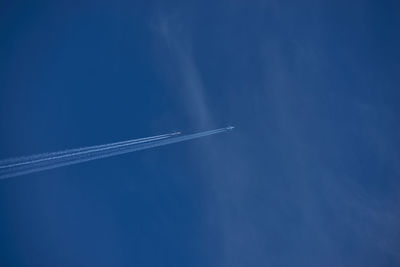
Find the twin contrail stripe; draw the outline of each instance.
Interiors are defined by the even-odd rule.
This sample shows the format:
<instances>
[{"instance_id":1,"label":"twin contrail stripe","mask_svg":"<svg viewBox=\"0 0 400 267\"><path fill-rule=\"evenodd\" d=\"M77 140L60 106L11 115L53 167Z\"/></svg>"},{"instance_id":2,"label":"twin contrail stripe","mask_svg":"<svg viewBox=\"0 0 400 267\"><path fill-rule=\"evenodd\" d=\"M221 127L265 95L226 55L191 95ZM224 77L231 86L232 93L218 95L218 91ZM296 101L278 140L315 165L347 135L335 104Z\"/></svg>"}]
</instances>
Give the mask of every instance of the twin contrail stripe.
<instances>
[{"instance_id":1,"label":"twin contrail stripe","mask_svg":"<svg viewBox=\"0 0 400 267\"><path fill-rule=\"evenodd\" d=\"M65 150L56 152L46 153L39 154L21 157L2 160L0 162L0 169L13 165L17 165L21 163L26 163L30 161L63 155L84 151L86 151L103 148L109 147L122 144L135 143L145 142L155 140L171 137L180 133L169 133L171 134L166 134L149 137L130 140L125 141L106 144L79 148Z\"/></svg>"},{"instance_id":2,"label":"twin contrail stripe","mask_svg":"<svg viewBox=\"0 0 400 267\"><path fill-rule=\"evenodd\" d=\"M17 160L16 162L5 164L0 164L0 169L15 167L25 165L33 164L56 159L60 159L92 153L125 146L133 144L138 144L168 138L172 136L171 134L164 135L155 137L144 138L125 141L108 144L89 147L83 148L74 149L58 152L37 155L30 158L26 158L23 160Z\"/></svg>"},{"instance_id":3,"label":"twin contrail stripe","mask_svg":"<svg viewBox=\"0 0 400 267\"><path fill-rule=\"evenodd\" d=\"M55 168L108 157L156 147L184 141L203 137L227 131L227 127L215 130L180 136L176 136L176 133L126 141L80 149L73 149L60 152L44 154L16 159L11 164L9 161L5 164L0 163L0 179L4 179L21 175Z\"/></svg>"}]
</instances>

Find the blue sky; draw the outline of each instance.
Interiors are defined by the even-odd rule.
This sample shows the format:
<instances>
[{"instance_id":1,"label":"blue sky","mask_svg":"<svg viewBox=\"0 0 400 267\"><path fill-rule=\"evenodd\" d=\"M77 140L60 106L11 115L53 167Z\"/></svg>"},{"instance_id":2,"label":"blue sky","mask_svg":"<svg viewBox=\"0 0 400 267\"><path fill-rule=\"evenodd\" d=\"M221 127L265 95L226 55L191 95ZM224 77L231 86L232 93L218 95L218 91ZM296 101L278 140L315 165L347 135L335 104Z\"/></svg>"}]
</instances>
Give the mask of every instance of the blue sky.
<instances>
[{"instance_id":1,"label":"blue sky","mask_svg":"<svg viewBox=\"0 0 400 267\"><path fill-rule=\"evenodd\" d=\"M399 100L400 24L399 1L99 1L1 1L0 9L0 159L131 139L179 130L186 133L233 125L237 128L231 133L0 181L0 266L398 266L400 262L400 196L400 145Z\"/></svg>"}]
</instances>

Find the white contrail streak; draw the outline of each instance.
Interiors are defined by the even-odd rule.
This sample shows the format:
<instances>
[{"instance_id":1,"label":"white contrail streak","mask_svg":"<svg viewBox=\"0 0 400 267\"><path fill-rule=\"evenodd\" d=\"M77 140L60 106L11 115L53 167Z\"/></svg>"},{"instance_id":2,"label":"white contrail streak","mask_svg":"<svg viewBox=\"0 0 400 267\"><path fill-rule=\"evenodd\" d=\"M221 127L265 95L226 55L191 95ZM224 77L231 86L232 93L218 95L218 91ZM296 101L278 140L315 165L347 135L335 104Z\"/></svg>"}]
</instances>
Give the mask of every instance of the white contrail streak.
<instances>
[{"instance_id":1,"label":"white contrail streak","mask_svg":"<svg viewBox=\"0 0 400 267\"><path fill-rule=\"evenodd\" d=\"M151 148L189 140L227 131L233 129L228 127L210 131L203 132L182 136L176 136L178 133L171 134L133 140L79 149L74 149L61 152L43 154L32 157L22 158L25 160L16 160L12 163L2 164L0 163L0 179L2 179L40 171L79 163L92 160L108 157Z\"/></svg>"},{"instance_id":2,"label":"white contrail streak","mask_svg":"<svg viewBox=\"0 0 400 267\"><path fill-rule=\"evenodd\" d=\"M145 142L150 142L156 140L165 139L173 136L173 134L167 134L163 135L145 138L131 140L102 145L95 146L83 148L74 149L58 152L37 155L31 157L36 157L22 160L24 161L19 160L18 162L7 164L3 164L5 165L0 164L0 169L15 167L19 166L32 164L58 159L66 158L74 156L78 156L90 153L98 152L109 149L114 148L122 147L127 145L144 143Z\"/></svg>"},{"instance_id":3,"label":"white contrail streak","mask_svg":"<svg viewBox=\"0 0 400 267\"><path fill-rule=\"evenodd\" d=\"M180 132L175 132L173 133L160 135L149 137L130 140L125 141L106 144L79 148L71 149L66 150L62 151L47 153L38 154L29 156L14 158L3 160L0 161L0 169L7 167L11 167L11 165L17 165L21 163L25 164L30 161L40 159L68 154L96 149L109 147L122 144L135 143L145 142L155 140L167 138L180 134Z\"/></svg>"}]
</instances>

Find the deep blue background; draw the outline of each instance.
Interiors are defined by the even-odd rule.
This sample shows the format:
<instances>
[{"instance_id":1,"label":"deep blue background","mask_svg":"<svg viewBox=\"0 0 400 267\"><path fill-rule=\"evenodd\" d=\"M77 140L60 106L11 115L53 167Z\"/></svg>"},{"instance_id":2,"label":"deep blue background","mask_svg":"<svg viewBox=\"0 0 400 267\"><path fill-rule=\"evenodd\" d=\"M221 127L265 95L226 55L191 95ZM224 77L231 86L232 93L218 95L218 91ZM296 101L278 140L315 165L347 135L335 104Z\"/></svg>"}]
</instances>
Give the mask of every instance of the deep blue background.
<instances>
[{"instance_id":1,"label":"deep blue background","mask_svg":"<svg viewBox=\"0 0 400 267\"><path fill-rule=\"evenodd\" d=\"M188 142L0 181L0 266L400 266L400 91L400 1L99 1L4 1L0 3L0 158L4 158L112 142L181 130L186 133L233 125L237 128L232 132Z\"/></svg>"}]
</instances>

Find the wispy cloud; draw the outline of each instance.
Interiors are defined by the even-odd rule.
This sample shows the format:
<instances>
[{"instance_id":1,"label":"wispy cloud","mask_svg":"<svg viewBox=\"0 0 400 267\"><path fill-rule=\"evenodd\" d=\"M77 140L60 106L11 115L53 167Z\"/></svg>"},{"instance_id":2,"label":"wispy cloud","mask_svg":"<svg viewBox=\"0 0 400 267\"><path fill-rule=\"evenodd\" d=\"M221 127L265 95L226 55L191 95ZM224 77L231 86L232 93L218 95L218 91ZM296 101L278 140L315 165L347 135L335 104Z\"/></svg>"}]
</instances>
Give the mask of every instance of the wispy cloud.
<instances>
[{"instance_id":1,"label":"wispy cloud","mask_svg":"<svg viewBox=\"0 0 400 267\"><path fill-rule=\"evenodd\" d=\"M375 164L364 156L362 146L373 140L370 130L378 128L379 122L371 122L371 116L366 114L367 128L362 125L354 107L356 101L352 95L340 90L339 85L348 86L348 81L338 79L337 75L361 75L352 71L350 67L360 67L355 56L349 54L347 58L354 62L345 70L333 71L339 67L346 68L336 62L329 43L325 43L320 37L330 40L332 34L326 36L324 8L313 2L307 3L306 16L296 8L289 8L274 0L271 5L266 7L251 26L256 34L241 32L241 25L235 25L237 14L231 17L225 30L240 33L248 39L235 40L238 44L232 43L233 51L243 51L258 59L248 71L262 71L261 77L241 75L237 77L225 71L224 75L231 77L232 87L227 97L239 107L232 116L244 116L253 122L261 122L253 127L259 136L265 137L265 141L250 140L248 132L238 130L235 134L246 148L236 145L228 150L232 153L223 153L220 144L215 145L211 154L209 147L205 147L201 157L214 194L210 196L204 215L217 229L217 240L221 247L218 266L269 265L306 265L310 263L338 265L364 265L377 257L390 254L398 261L400 255L395 245L399 233L397 225L400 220L400 215L397 210L399 200L390 195L387 202L372 195L364 188L370 186L364 179L366 164ZM191 30L187 17L183 18L176 14L158 16L158 32L176 64L179 78L184 86L181 92L184 97L186 110L198 126L213 122L200 70L196 62L196 49L202 49L201 45L191 41L196 32ZM398 162L398 154L390 147L395 143L393 138L385 143L385 149L368 150L369 155L375 154L376 158L392 165ZM247 99L239 97L230 92L240 92L235 84L246 84L248 77L254 77L257 81L249 81L257 87L248 88ZM371 181L380 184L379 170L375 170L378 175L368 174ZM269 15L273 31L264 25L265 13ZM377 139L387 139L388 132L377 133ZM231 62L240 62L232 52ZM384 166L395 169L398 175L398 167ZM352 255L348 256L348 249L352 249ZM396 184L388 179L387 184ZM303 24L292 23L297 20ZM254 150L249 153L248 147ZM251 105L256 107L253 112Z\"/></svg>"},{"instance_id":2,"label":"wispy cloud","mask_svg":"<svg viewBox=\"0 0 400 267\"><path fill-rule=\"evenodd\" d=\"M171 60L177 68L181 86L178 91L182 94L186 111L189 115L197 127L208 127L212 126L212 118L209 113L206 101L205 91L200 71L197 65L193 52L193 48L190 40L190 36L183 22L179 20L179 15L159 15L157 19L154 27L167 47L171 55Z\"/></svg>"}]
</instances>

